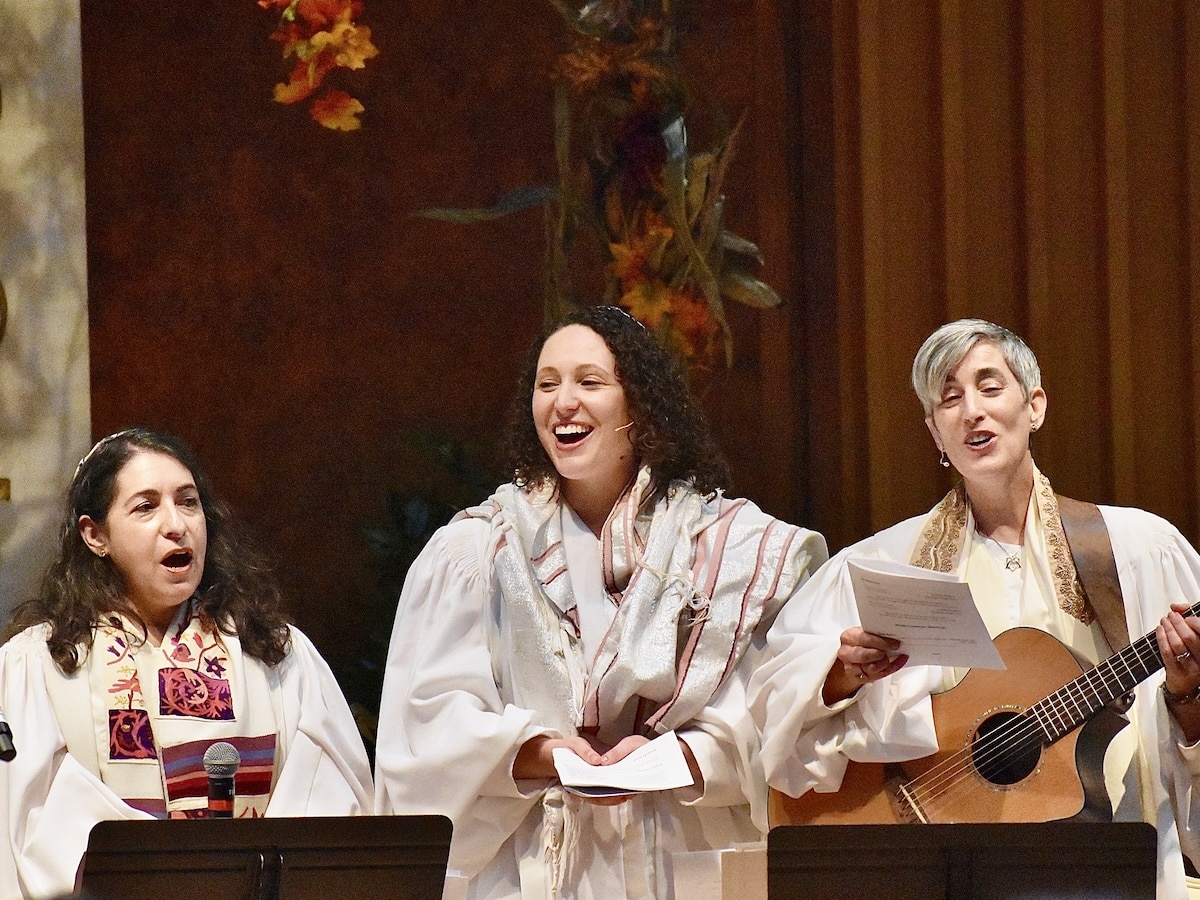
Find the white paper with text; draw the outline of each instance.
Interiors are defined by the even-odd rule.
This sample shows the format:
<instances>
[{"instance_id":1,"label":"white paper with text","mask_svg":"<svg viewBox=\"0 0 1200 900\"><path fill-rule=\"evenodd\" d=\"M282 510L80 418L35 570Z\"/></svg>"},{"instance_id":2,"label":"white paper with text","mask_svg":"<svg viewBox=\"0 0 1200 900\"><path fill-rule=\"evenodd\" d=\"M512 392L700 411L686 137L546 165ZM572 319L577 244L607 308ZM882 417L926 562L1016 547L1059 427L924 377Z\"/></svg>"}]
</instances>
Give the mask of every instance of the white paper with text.
<instances>
[{"instance_id":1,"label":"white paper with text","mask_svg":"<svg viewBox=\"0 0 1200 900\"><path fill-rule=\"evenodd\" d=\"M847 562L862 626L867 631L901 641L900 652L909 655L909 664L925 664L971 668L1005 669L1004 664L975 605L969 585L953 576L913 566L881 560L852 559Z\"/></svg>"}]
</instances>

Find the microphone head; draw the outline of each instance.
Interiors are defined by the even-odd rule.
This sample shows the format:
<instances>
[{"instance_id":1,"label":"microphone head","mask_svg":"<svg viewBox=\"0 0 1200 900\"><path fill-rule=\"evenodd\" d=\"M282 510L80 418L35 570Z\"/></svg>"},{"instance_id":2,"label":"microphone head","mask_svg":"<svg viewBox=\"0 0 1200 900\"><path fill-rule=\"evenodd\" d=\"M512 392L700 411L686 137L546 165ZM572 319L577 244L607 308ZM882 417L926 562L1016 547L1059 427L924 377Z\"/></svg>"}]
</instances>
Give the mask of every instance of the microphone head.
<instances>
[{"instance_id":1,"label":"microphone head","mask_svg":"<svg viewBox=\"0 0 1200 900\"><path fill-rule=\"evenodd\" d=\"M213 744L206 750L203 756L203 766L209 778L225 778L232 777L237 771L240 765L240 755L236 747L227 742L221 741Z\"/></svg>"}]
</instances>

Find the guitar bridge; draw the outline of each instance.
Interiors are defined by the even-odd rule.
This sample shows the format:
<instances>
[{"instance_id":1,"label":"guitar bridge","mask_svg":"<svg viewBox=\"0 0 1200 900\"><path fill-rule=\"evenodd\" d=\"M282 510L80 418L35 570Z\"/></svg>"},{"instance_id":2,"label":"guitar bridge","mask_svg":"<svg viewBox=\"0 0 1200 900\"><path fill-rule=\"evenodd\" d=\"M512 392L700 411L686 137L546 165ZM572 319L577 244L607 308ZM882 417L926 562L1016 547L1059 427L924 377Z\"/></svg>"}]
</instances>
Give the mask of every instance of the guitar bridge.
<instances>
[{"instance_id":1,"label":"guitar bridge","mask_svg":"<svg viewBox=\"0 0 1200 900\"><path fill-rule=\"evenodd\" d=\"M929 820L921 808L920 804L909 784L902 778L897 776L889 779L887 783L887 792L892 806L893 812L899 824L929 824Z\"/></svg>"}]
</instances>

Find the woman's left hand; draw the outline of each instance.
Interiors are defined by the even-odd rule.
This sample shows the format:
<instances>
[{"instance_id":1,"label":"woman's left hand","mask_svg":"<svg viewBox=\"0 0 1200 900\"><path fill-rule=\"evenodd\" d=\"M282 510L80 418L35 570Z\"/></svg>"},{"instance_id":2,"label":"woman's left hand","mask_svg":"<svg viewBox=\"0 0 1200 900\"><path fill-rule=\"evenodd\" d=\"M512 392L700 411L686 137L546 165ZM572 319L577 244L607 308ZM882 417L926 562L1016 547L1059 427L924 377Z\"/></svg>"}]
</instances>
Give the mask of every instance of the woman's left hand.
<instances>
[{"instance_id":1,"label":"woman's left hand","mask_svg":"<svg viewBox=\"0 0 1200 900\"><path fill-rule=\"evenodd\" d=\"M601 758L600 765L609 765L619 762L640 747L650 742L648 738L640 735L632 735L623 738L615 745L606 751L601 751Z\"/></svg>"},{"instance_id":2,"label":"woman's left hand","mask_svg":"<svg viewBox=\"0 0 1200 900\"><path fill-rule=\"evenodd\" d=\"M1190 606L1185 603L1173 603L1170 611L1160 622L1156 630L1156 640L1164 662L1167 689L1176 694L1186 694L1200 686L1200 621L1194 616L1183 616Z\"/></svg>"},{"instance_id":3,"label":"woman's left hand","mask_svg":"<svg viewBox=\"0 0 1200 900\"><path fill-rule=\"evenodd\" d=\"M637 735L633 735L621 739L617 744L605 751L598 747L596 749L601 755L599 765L611 765L618 762L626 757L641 746L649 742L647 738ZM630 795L612 797L585 797L586 802L600 806L614 806L619 805L627 801Z\"/></svg>"},{"instance_id":4,"label":"woman's left hand","mask_svg":"<svg viewBox=\"0 0 1200 900\"><path fill-rule=\"evenodd\" d=\"M612 765L622 760L642 746L649 743L649 739L640 735L633 735L623 738L607 751L602 751L600 765ZM694 780L694 786L703 792L704 779L694 755L686 742L681 738L677 738ZM626 801L629 796L604 798L587 798L588 802L603 806L615 806Z\"/></svg>"}]
</instances>

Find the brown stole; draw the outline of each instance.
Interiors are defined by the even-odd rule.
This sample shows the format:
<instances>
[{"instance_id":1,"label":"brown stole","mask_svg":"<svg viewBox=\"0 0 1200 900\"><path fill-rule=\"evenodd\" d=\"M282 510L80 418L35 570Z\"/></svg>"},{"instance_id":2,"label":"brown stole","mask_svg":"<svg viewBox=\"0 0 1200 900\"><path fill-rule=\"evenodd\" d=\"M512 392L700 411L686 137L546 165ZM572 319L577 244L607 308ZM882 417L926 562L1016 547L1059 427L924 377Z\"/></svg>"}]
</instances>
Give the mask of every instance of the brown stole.
<instances>
[{"instance_id":1,"label":"brown stole","mask_svg":"<svg viewBox=\"0 0 1200 900\"><path fill-rule=\"evenodd\" d=\"M1083 591L1098 621L1111 650L1115 652L1129 645L1130 641L1123 606L1121 589L1109 533L1097 505L1056 495L1062 524Z\"/></svg>"}]
</instances>

